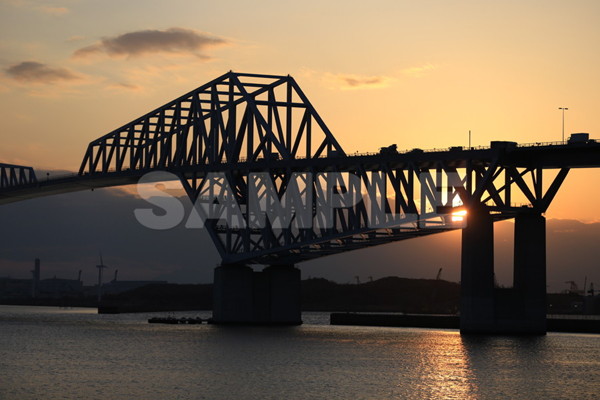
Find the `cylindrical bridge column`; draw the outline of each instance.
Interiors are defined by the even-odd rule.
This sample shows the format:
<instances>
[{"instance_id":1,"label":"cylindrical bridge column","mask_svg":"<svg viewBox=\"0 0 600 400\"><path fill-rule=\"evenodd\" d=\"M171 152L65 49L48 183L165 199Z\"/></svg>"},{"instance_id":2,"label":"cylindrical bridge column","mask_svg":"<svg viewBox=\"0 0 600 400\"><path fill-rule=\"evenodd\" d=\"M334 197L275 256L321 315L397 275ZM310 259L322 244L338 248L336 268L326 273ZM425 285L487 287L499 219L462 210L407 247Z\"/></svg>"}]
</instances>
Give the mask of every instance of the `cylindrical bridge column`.
<instances>
[{"instance_id":1,"label":"cylindrical bridge column","mask_svg":"<svg viewBox=\"0 0 600 400\"><path fill-rule=\"evenodd\" d=\"M213 295L213 313L212 322L223 324L247 324L253 322L253 272L252 268L242 265L223 265L216 268L214 272Z\"/></svg>"},{"instance_id":2,"label":"cylindrical bridge column","mask_svg":"<svg viewBox=\"0 0 600 400\"><path fill-rule=\"evenodd\" d=\"M291 265L274 265L267 267L262 271L253 271L251 267L240 265L223 265L215 269L214 280L213 313L212 323L221 324L249 324L272 325L298 325L302 323L301 316L301 296L300 292L301 282L300 270Z\"/></svg>"},{"instance_id":3,"label":"cylindrical bridge column","mask_svg":"<svg viewBox=\"0 0 600 400\"><path fill-rule=\"evenodd\" d=\"M514 293L520 304L520 317L523 330L527 333L546 333L546 222L545 217L538 213L522 213L515 218L514 255Z\"/></svg>"},{"instance_id":4,"label":"cylindrical bridge column","mask_svg":"<svg viewBox=\"0 0 600 400\"><path fill-rule=\"evenodd\" d=\"M293 265L274 265L266 268L262 273L267 275L270 283L270 322L275 324L298 325L302 323L301 316L301 271Z\"/></svg>"},{"instance_id":5,"label":"cylindrical bridge column","mask_svg":"<svg viewBox=\"0 0 600 400\"><path fill-rule=\"evenodd\" d=\"M467 225L462 232L461 290L460 325L461 333L490 333L495 331L494 286L494 248L493 219L487 210L482 207L473 207L468 210L467 219Z\"/></svg>"}]
</instances>

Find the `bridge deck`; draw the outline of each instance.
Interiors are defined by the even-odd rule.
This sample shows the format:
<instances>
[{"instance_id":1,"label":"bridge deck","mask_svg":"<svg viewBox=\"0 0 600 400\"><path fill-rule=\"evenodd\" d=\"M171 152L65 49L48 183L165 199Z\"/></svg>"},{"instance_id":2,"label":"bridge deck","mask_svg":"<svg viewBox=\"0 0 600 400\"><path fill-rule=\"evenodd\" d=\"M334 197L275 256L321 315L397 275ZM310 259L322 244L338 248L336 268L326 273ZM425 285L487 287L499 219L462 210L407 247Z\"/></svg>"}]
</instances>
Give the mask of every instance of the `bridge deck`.
<instances>
[{"instance_id":1,"label":"bridge deck","mask_svg":"<svg viewBox=\"0 0 600 400\"><path fill-rule=\"evenodd\" d=\"M234 171L261 172L283 170L295 172L356 172L359 167L367 171L379 171L384 164L394 169L401 169L411 165L422 170L436 167L440 162L457 169L466 168L469 163L478 164L489 164L500 153L498 148L469 148L422 150L418 149L390 154L371 153L363 154L350 154L345 156L313 158L299 158L291 160L261 160L253 162L240 161L235 163L224 163L204 165L193 165L167 169L168 172L188 177L195 173ZM519 168L535 168L548 169L571 168L600 168L600 143L593 141L586 143L567 144L562 142L521 145L512 150L501 153L501 165ZM0 205L39 197L100 188L136 184L141 177L152 170L126 170L81 175L76 173L39 180L35 183L14 186L0 189Z\"/></svg>"}]
</instances>

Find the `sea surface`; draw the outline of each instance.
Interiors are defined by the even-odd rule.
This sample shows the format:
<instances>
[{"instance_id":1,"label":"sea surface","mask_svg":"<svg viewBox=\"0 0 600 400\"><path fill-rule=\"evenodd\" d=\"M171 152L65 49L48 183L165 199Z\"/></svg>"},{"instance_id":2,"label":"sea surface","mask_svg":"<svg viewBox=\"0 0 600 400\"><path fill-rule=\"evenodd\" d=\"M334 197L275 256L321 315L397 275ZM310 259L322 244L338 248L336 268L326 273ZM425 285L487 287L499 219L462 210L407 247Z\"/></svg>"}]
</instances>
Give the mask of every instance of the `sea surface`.
<instances>
[{"instance_id":1,"label":"sea surface","mask_svg":"<svg viewBox=\"0 0 600 400\"><path fill-rule=\"evenodd\" d=\"M65 309L46 307L0 306L0 400L60 399L326 399L600 399L600 335L550 333L544 337L462 336L456 330L330 326L328 313L307 313L303 315L304 325L297 327L226 327L207 325L167 325L146 323L149 317L168 315L164 313L97 315L95 309ZM208 312L181 312L173 315L208 318Z\"/></svg>"}]
</instances>

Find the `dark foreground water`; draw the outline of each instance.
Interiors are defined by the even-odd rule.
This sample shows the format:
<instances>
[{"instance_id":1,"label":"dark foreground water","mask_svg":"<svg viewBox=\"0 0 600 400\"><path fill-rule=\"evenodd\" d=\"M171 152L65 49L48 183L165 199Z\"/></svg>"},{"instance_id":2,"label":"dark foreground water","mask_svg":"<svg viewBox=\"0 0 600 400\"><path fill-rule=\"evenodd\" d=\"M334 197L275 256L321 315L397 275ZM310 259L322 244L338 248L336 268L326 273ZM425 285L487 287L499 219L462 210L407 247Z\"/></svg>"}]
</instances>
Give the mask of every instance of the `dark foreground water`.
<instances>
[{"instance_id":1,"label":"dark foreground water","mask_svg":"<svg viewBox=\"0 0 600 400\"><path fill-rule=\"evenodd\" d=\"M97 315L95 310L8 306L0 306L0 400L46 399L439 399L600 399L600 335L551 334L535 338L511 337L461 337L457 331L422 329L328 326L328 314L306 314L304 326L289 328L235 328L200 325L185 326L148 324L146 320L151 314ZM192 311L178 315L197 316Z\"/></svg>"}]
</instances>

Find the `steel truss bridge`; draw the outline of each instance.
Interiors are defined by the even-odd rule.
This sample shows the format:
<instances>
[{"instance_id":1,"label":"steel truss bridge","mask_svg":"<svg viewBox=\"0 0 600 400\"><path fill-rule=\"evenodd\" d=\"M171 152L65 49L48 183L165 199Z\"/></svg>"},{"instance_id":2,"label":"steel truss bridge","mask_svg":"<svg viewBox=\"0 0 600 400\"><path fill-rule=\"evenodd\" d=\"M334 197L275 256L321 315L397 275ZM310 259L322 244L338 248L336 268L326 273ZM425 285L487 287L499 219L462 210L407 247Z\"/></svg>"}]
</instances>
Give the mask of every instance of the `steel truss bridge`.
<instances>
[{"instance_id":1,"label":"steel truss bridge","mask_svg":"<svg viewBox=\"0 0 600 400\"><path fill-rule=\"evenodd\" d=\"M397 152L392 147L373 154L346 154L293 77L230 72L91 142L86 151L79 171L71 176L38 178L31 167L0 164L0 204L60 193L136 183L149 172L166 171L181 182L189 199L196 205L208 202L207 207L220 207L217 216L206 214L206 207L195 207L206 219L206 227L225 264L256 264L273 265L292 264L328 255L461 228L461 219L453 217L456 210L486 209L496 221L511 218L526 212L545 213L571 168L600 167L600 144L594 141L521 145L509 142L493 142L489 148L451 148L446 150ZM253 222L259 217L248 204L263 204L269 210L309 207L313 224L301 223L298 213L286 224L277 224L277 217L258 227ZM227 206L234 199L244 225L227 224ZM268 200L274 192L278 203Z\"/></svg>"}]
</instances>

